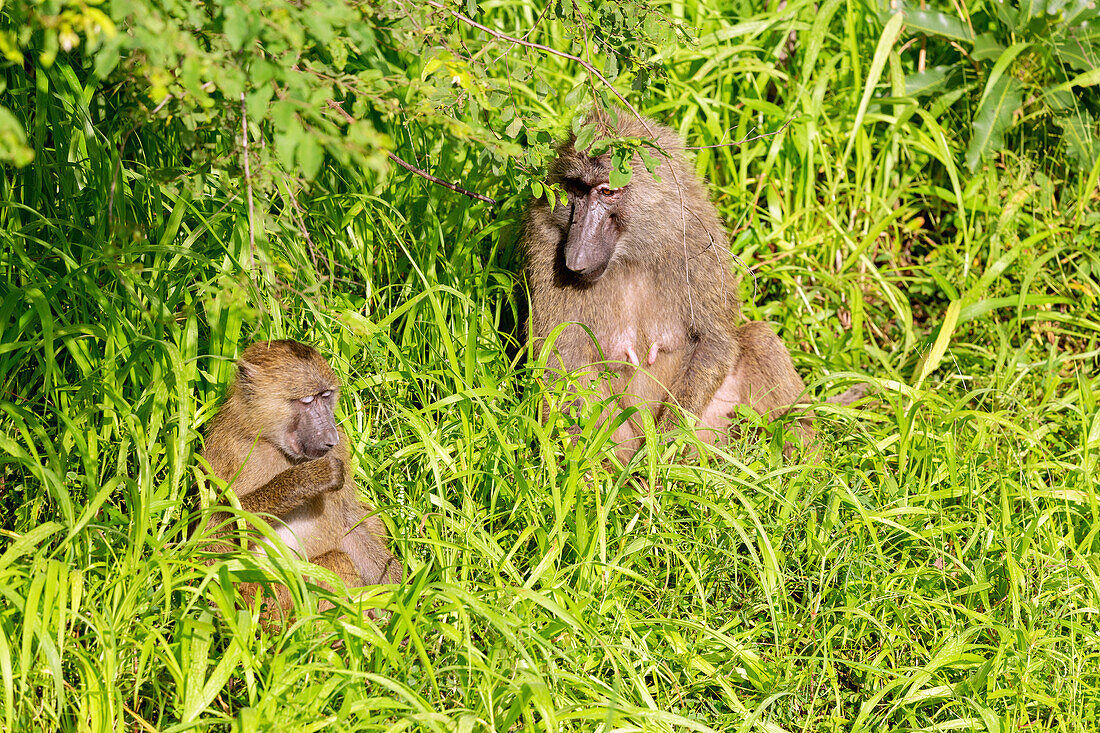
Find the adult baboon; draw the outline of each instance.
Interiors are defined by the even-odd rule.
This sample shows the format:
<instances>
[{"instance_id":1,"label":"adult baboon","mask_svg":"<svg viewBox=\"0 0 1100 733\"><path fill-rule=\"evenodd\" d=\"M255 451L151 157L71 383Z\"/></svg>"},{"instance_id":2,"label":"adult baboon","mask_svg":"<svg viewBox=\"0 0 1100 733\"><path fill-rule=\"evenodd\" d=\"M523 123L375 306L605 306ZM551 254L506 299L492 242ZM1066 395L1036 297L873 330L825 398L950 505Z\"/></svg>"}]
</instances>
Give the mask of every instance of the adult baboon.
<instances>
[{"instance_id":1,"label":"adult baboon","mask_svg":"<svg viewBox=\"0 0 1100 733\"><path fill-rule=\"evenodd\" d=\"M729 427L734 406L744 404L765 415L794 404L805 391L785 346L764 322L742 323L726 233L700 179L685 159L682 140L671 129L621 111L616 114L592 113L586 123L598 125L597 137L653 139L663 152L655 178L635 155L631 183L617 190L610 187L611 156L576 150L574 135L559 144L549 179L567 192L567 203L551 207L545 197L530 201L523 235L531 300L531 334L539 342L561 324L570 323L557 337L550 365L558 371L580 373L581 383L591 383L599 371L610 367L616 378L599 386L604 396L615 395L615 411L637 405L665 424L673 418L668 404L695 414L701 438L712 441ZM626 420L615 432L621 456L628 457L640 445L640 425ZM806 438L810 430L807 423L801 427Z\"/></svg>"},{"instance_id":2,"label":"adult baboon","mask_svg":"<svg viewBox=\"0 0 1100 733\"><path fill-rule=\"evenodd\" d=\"M402 567L385 545L385 526L369 507L359 501L351 468L349 443L333 417L341 384L324 358L313 348L294 340L258 342L244 351L237 363L237 375L225 402L208 427L203 454L212 475L232 488L245 512L274 515L273 528L287 546L312 563L336 573L350 587L401 581ZM277 584L274 597L281 607L290 605L289 590ZM211 524L223 524L228 516L219 513L210 519ZM258 591L249 583L241 589L248 596Z\"/></svg>"}]
</instances>

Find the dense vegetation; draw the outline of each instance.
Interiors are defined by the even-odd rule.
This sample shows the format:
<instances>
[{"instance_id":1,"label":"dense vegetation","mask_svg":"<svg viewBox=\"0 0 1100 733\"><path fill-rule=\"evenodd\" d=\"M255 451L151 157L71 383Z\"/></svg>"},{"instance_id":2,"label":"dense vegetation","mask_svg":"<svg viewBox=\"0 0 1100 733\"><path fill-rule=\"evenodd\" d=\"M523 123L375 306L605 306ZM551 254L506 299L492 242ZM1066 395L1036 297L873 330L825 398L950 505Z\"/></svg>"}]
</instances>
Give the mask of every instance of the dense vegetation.
<instances>
[{"instance_id":1,"label":"dense vegetation","mask_svg":"<svg viewBox=\"0 0 1100 733\"><path fill-rule=\"evenodd\" d=\"M48 0L0 7L0 730L862 731L873 730L1093 731L1100 725L1100 365L1099 22L1088 2L924 4L842 0L529 3L509 0L434 3L138 0ZM769 321L784 338L816 397L864 380L877 386L871 409L819 408L820 451L814 460L784 460L781 428L710 451L654 436L628 467L615 468L606 435L592 429L575 443L537 419L543 392L521 334L525 297L515 239L524 200L541 189L551 142L586 105L617 102L608 83L636 108L683 131L732 235L747 317ZM409 580L321 613L298 568L240 555L211 563L190 533L202 432L245 344L272 336L316 343L346 382L341 408L364 497L382 511ZM262 627L253 609L234 608L232 582L265 569L295 589L298 621L288 629ZM397 159L497 203L466 197L402 167Z\"/></svg>"}]
</instances>

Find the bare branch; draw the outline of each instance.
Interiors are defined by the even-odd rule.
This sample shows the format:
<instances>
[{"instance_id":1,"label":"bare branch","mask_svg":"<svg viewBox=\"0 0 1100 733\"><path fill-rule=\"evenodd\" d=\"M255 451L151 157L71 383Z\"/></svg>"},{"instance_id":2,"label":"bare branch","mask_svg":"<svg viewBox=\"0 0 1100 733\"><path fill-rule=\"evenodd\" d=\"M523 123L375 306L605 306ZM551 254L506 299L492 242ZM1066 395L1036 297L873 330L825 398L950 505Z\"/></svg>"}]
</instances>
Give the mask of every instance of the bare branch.
<instances>
[{"instance_id":1,"label":"bare branch","mask_svg":"<svg viewBox=\"0 0 1100 733\"><path fill-rule=\"evenodd\" d=\"M578 63L612 92L620 102L636 116L639 120L643 119L637 109L627 101L603 75L590 63L581 58L545 45L531 42L502 33L483 25L463 14L449 8L434 0L425 0L426 4L446 12L467 25L480 30L499 40L533 49Z\"/></svg>"},{"instance_id":2,"label":"bare branch","mask_svg":"<svg viewBox=\"0 0 1100 733\"><path fill-rule=\"evenodd\" d=\"M552 2L548 2L543 9L532 25L523 36L521 40L524 41L531 35L550 9L553 3ZM500 61L500 59L509 53L515 44L511 45L500 54L492 63L494 64Z\"/></svg>"},{"instance_id":3,"label":"bare branch","mask_svg":"<svg viewBox=\"0 0 1100 733\"><path fill-rule=\"evenodd\" d=\"M751 137L747 135L739 141L705 146L685 146L684 150L699 150L738 146L748 142L776 135L780 133L784 130L796 119L792 117L786 120L781 127L776 130L759 134Z\"/></svg>"},{"instance_id":4,"label":"bare branch","mask_svg":"<svg viewBox=\"0 0 1100 733\"><path fill-rule=\"evenodd\" d=\"M499 204L498 200L467 190L461 187L438 178L420 169L405 161L391 152L387 152L387 158L409 171L424 178L429 181L471 198L485 202L495 206ZM339 112L348 123L355 122L354 118L342 108L341 104L330 98L327 102L329 107Z\"/></svg>"},{"instance_id":5,"label":"bare branch","mask_svg":"<svg viewBox=\"0 0 1100 733\"><path fill-rule=\"evenodd\" d=\"M471 198L495 205L499 204L498 200L468 190L438 178L408 163L391 152L387 152L387 157L394 162L406 169L434 183Z\"/></svg>"},{"instance_id":6,"label":"bare branch","mask_svg":"<svg viewBox=\"0 0 1100 733\"><path fill-rule=\"evenodd\" d=\"M248 220L249 250L250 257L249 270L254 269L256 262L256 253L254 227L254 214L252 181L250 173L249 154L249 143L247 109L245 95L243 91L240 96L242 123L242 140L243 150L242 155L247 194Z\"/></svg>"}]
</instances>

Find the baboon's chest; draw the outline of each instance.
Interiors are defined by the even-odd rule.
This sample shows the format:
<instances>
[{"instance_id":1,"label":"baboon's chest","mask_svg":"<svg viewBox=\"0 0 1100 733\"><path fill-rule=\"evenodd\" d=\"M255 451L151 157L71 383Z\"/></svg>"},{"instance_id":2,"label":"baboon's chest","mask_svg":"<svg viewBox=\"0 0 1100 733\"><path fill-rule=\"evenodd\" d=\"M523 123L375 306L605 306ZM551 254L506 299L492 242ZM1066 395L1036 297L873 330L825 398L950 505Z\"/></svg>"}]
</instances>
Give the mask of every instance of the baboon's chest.
<instances>
[{"instance_id":1,"label":"baboon's chest","mask_svg":"<svg viewBox=\"0 0 1100 733\"><path fill-rule=\"evenodd\" d=\"M647 277L639 276L614 284L612 296L604 299L605 309L590 311L588 320L606 360L612 363L610 368L623 374L631 374L639 368L661 376L675 367L683 356L687 345L683 327L679 322L679 310L665 300L661 289ZM598 360L598 354L593 354L593 361Z\"/></svg>"},{"instance_id":2,"label":"baboon's chest","mask_svg":"<svg viewBox=\"0 0 1100 733\"><path fill-rule=\"evenodd\" d=\"M287 545L305 559L315 557L331 548L323 545L332 544L322 520L325 516L326 502L336 501L336 496L331 494L316 497L293 510L284 516L281 522L273 521L274 530Z\"/></svg>"}]
</instances>

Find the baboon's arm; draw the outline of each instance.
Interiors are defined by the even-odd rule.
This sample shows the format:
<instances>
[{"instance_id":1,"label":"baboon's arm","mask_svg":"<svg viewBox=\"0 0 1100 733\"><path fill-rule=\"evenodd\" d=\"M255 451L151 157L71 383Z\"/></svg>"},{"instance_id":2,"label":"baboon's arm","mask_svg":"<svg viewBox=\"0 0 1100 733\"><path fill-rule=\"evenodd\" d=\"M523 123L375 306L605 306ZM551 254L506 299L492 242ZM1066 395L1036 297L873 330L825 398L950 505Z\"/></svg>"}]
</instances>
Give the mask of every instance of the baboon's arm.
<instances>
[{"instance_id":1,"label":"baboon's arm","mask_svg":"<svg viewBox=\"0 0 1100 733\"><path fill-rule=\"evenodd\" d=\"M344 465L342 460L331 453L324 457L304 462L283 471L262 486L240 498L241 508L252 513L264 513L282 517L307 501L323 493L337 490L344 484Z\"/></svg>"},{"instance_id":2,"label":"baboon's arm","mask_svg":"<svg viewBox=\"0 0 1100 733\"><path fill-rule=\"evenodd\" d=\"M735 357L735 344L730 335L716 329L697 334L682 375L673 394L682 410L700 415L721 385ZM670 417L666 411L665 418Z\"/></svg>"}]
</instances>

